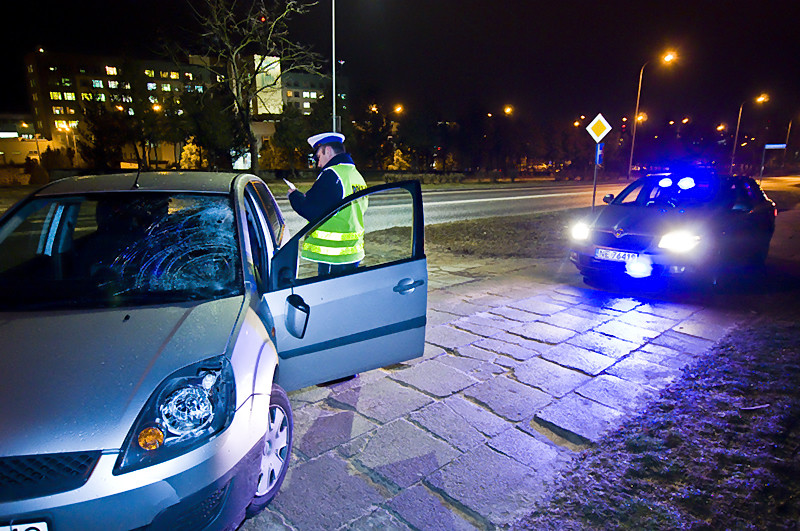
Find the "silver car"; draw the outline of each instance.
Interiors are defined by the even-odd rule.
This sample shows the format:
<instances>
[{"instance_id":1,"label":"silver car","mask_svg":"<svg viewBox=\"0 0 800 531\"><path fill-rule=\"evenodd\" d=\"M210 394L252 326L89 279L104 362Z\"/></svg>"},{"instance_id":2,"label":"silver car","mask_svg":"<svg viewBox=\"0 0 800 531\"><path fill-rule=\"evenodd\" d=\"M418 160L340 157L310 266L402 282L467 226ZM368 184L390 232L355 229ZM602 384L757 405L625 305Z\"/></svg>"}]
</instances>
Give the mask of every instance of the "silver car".
<instances>
[{"instance_id":1,"label":"silver car","mask_svg":"<svg viewBox=\"0 0 800 531\"><path fill-rule=\"evenodd\" d=\"M0 219L0 369L6 382L0 388L0 530L231 529L266 506L278 491L288 466L293 434L292 412L286 392L420 356L423 352L427 290L421 195L418 183L407 182L369 188L344 199L328 216L353 201L370 201L365 218L365 260L349 275L319 277L316 265L301 259L298 251L306 235L326 219L325 215L288 238L283 217L266 184L254 175L210 173L144 173L72 178L49 184L13 207Z\"/></svg>"}]
</instances>

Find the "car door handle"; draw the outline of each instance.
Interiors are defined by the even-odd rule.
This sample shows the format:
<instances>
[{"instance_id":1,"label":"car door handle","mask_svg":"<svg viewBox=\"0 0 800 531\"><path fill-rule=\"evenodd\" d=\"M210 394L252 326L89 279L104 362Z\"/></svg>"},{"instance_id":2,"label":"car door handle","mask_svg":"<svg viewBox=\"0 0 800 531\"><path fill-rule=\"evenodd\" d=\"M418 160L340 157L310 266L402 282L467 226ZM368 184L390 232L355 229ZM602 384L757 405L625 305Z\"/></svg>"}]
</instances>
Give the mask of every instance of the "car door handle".
<instances>
[{"instance_id":1,"label":"car door handle","mask_svg":"<svg viewBox=\"0 0 800 531\"><path fill-rule=\"evenodd\" d=\"M424 284L424 280L414 280L409 278L405 278L400 281L395 287L394 285L393 291L402 294L410 293L416 288Z\"/></svg>"}]
</instances>

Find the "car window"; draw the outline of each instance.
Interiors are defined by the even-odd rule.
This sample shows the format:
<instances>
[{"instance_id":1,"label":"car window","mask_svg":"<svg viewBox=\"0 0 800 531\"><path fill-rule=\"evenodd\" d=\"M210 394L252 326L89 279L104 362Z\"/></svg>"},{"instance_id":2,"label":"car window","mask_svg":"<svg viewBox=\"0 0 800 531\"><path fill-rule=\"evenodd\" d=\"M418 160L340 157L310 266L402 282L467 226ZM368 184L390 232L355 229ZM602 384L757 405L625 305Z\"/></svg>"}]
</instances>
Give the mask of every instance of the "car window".
<instances>
[{"instance_id":1,"label":"car window","mask_svg":"<svg viewBox=\"0 0 800 531\"><path fill-rule=\"evenodd\" d=\"M245 199L245 212L249 241L250 251L253 261L253 267L257 285L261 288L268 277L269 266L268 258L271 254L272 246L267 243L267 237L262 229L263 225L261 216L254 197L250 194L246 194Z\"/></svg>"},{"instance_id":2,"label":"car window","mask_svg":"<svg viewBox=\"0 0 800 531\"><path fill-rule=\"evenodd\" d=\"M214 299L242 293L241 271L233 211L227 196L133 192L76 197L36 199L30 202L0 228L0 307L7 309L95 307L161 304L167 302Z\"/></svg>"},{"instance_id":3,"label":"car window","mask_svg":"<svg viewBox=\"0 0 800 531\"><path fill-rule=\"evenodd\" d=\"M320 276L320 260L338 261L338 253L348 253L355 251L360 255L356 250L359 246L363 246L363 257L349 270L333 274L350 274L366 268L378 267L412 258L413 254L413 198L410 192L404 189L390 189L376 192L349 203L328 219L335 218L350 210L350 214L363 219L363 237L359 238L354 231L343 231L353 234L325 234L331 232L324 221L301 241L297 276L297 280L310 279Z\"/></svg>"},{"instance_id":4,"label":"car window","mask_svg":"<svg viewBox=\"0 0 800 531\"><path fill-rule=\"evenodd\" d=\"M719 199L719 179L708 176L695 176L676 174L665 174L645 177L627 187L611 204L628 205L661 208L688 208L699 207L716 204Z\"/></svg>"},{"instance_id":5,"label":"car window","mask_svg":"<svg viewBox=\"0 0 800 531\"><path fill-rule=\"evenodd\" d=\"M285 228L285 223L273 195L265 185L261 182L250 182L247 187L248 191L261 209L265 217L272 242L275 248L278 248L281 244Z\"/></svg>"}]
</instances>

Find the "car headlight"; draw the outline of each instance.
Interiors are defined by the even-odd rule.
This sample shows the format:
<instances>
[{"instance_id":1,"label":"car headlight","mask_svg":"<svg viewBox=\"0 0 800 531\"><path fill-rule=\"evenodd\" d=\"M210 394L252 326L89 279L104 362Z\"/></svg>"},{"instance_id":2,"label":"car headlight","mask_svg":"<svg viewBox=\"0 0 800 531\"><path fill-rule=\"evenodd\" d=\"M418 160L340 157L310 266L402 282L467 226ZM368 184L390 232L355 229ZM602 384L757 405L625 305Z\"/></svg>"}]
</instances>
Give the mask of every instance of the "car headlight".
<instances>
[{"instance_id":1,"label":"car headlight","mask_svg":"<svg viewBox=\"0 0 800 531\"><path fill-rule=\"evenodd\" d=\"M700 240L700 236L689 231L682 230L678 231L672 231L662 236L657 247L678 253L684 253L690 251L696 247Z\"/></svg>"},{"instance_id":2,"label":"car headlight","mask_svg":"<svg viewBox=\"0 0 800 531\"><path fill-rule=\"evenodd\" d=\"M590 235L590 228L588 224L584 222L577 222L572 226L571 231L571 236L574 240L579 241L584 241L588 239Z\"/></svg>"},{"instance_id":3,"label":"car headlight","mask_svg":"<svg viewBox=\"0 0 800 531\"><path fill-rule=\"evenodd\" d=\"M148 400L126 438L119 457L113 471L115 475L150 466L170 459L196 448L220 433L230 424L235 409L235 387L233 371L229 360L224 356L219 356L188 366L174 373L162 383Z\"/></svg>"}]
</instances>

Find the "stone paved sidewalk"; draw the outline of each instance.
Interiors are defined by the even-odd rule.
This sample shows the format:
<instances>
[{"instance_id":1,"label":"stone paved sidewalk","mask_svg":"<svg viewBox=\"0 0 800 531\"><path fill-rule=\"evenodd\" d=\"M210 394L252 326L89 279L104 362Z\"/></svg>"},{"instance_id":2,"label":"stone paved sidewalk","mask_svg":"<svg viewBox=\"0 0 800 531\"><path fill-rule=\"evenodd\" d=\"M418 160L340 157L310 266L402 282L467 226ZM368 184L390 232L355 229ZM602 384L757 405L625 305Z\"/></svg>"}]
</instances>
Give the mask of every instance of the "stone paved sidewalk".
<instances>
[{"instance_id":1,"label":"stone paved sidewalk","mask_svg":"<svg viewBox=\"0 0 800 531\"><path fill-rule=\"evenodd\" d=\"M528 262L521 260L468 260L429 255L429 305L425 355L419 359L363 374L356 379L333 386L307 388L290 394L295 416L294 458L282 490L267 510L242 525L241 530L289 529L304 530L365 529L499 529L524 516L580 448L614 428L680 375L680 369L722 337L742 316L692 305L616 296L581 286L570 264Z\"/></svg>"}]
</instances>

